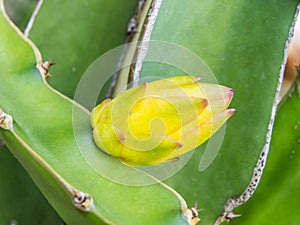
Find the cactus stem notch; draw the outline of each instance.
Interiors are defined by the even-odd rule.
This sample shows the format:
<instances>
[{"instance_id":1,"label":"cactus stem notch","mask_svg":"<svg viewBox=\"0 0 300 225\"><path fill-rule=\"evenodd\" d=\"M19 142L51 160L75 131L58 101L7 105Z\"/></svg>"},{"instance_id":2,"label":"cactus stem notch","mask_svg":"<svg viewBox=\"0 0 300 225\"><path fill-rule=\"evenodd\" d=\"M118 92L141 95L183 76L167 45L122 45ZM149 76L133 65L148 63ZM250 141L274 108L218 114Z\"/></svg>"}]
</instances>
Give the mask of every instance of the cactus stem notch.
<instances>
[{"instance_id":1,"label":"cactus stem notch","mask_svg":"<svg viewBox=\"0 0 300 225\"><path fill-rule=\"evenodd\" d=\"M236 214L232 212L235 207L237 207L236 204L237 198L231 197L227 200L227 201L225 205L223 215L218 218L214 225L218 225L222 223L223 222L228 222L237 217L240 217L241 215Z\"/></svg>"},{"instance_id":2,"label":"cactus stem notch","mask_svg":"<svg viewBox=\"0 0 300 225\"><path fill-rule=\"evenodd\" d=\"M186 209L183 214L184 215L186 219L189 224L190 225L196 225L200 220L199 216L198 218L198 214L201 210L202 212L202 209L198 209L198 203L196 202L194 206L195 207L189 208L191 209Z\"/></svg>"},{"instance_id":3,"label":"cactus stem notch","mask_svg":"<svg viewBox=\"0 0 300 225\"><path fill-rule=\"evenodd\" d=\"M44 61L46 62L38 63L36 67L38 68L44 79L49 78L47 77L51 77L51 74L49 73L50 67L54 65L56 63L52 61Z\"/></svg>"},{"instance_id":4,"label":"cactus stem notch","mask_svg":"<svg viewBox=\"0 0 300 225\"><path fill-rule=\"evenodd\" d=\"M0 109L0 127L7 130L12 130L13 128L13 120L12 116L6 113Z\"/></svg>"},{"instance_id":5,"label":"cactus stem notch","mask_svg":"<svg viewBox=\"0 0 300 225\"><path fill-rule=\"evenodd\" d=\"M73 199L73 203L76 208L82 211L87 212L91 211L92 208L94 208L93 200L91 196L89 194L78 191L75 191L74 194Z\"/></svg>"}]
</instances>

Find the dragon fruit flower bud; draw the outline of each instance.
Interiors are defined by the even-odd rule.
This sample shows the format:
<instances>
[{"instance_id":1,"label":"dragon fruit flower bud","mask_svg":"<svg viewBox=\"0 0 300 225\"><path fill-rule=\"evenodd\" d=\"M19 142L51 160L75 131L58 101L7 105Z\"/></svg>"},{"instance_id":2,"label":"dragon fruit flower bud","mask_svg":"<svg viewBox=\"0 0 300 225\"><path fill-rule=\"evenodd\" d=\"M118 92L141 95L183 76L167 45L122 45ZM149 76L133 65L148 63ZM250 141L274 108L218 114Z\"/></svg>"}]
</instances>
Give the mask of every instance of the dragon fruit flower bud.
<instances>
[{"instance_id":1,"label":"dragon fruit flower bud","mask_svg":"<svg viewBox=\"0 0 300 225\"><path fill-rule=\"evenodd\" d=\"M122 93L113 100L107 99L93 109L91 116L91 124L93 128L93 137L97 146L104 151L112 156L129 165L142 166L158 164L182 155L196 148L212 136L234 113L235 109L227 109L233 97L233 89L216 84L198 83L199 78L190 76L178 76L146 83L139 86L128 90Z\"/></svg>"}]
</instances>

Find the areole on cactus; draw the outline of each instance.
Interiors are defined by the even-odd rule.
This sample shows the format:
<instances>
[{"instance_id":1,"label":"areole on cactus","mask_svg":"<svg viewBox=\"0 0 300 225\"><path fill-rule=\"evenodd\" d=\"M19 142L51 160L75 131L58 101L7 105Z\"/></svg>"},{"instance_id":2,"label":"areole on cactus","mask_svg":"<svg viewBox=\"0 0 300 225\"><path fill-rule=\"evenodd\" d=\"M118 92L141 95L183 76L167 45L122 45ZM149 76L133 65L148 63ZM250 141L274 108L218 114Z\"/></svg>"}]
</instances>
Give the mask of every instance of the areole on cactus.
<instances>
[{"instance_id":1,"label":"areole on cactus","mask_svg":"<svg viewBox=\"0 0 300 225\"><path fill-rule=\"evenodd\" d=\"M227 109L233 97L233 89L216 84L198 83L199 77L185 76L178 76L143 84L139 86L126 91L121 94L113 100L107 99L93 109L91 116L91 124L94 129L93 136L96 143L101 149L125 163L131 165L150 165L162 163L168 160L178 157L200 145L215 133L235 111L235 109Z\"/></svg>"}]
</instances>

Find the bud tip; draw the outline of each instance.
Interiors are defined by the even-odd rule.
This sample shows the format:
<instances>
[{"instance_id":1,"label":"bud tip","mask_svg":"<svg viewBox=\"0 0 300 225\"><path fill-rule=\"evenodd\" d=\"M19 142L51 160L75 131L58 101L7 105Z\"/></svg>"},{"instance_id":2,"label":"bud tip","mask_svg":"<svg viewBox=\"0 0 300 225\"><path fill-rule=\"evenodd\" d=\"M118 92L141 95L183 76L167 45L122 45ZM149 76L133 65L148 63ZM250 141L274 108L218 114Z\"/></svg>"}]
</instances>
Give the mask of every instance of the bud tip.
<instances>
[{"instance_id":1,"label":"bud tip","mask_svg":"<svg viewBox=\"0 0 300 225\"><path fill-rule=\"evenodd\" d=\"M199 76L193 76L193 80L196 82L202 79L201 78L200 76Z\"/></svg>"},{"instance_id":2,"label":"bud tip","mask_svg":"<svg viewBox=\"0 0 300 225\"><path fill-rule=\"evenodd\" d=\"M236 111L236 109L232 108L234 109L229 109L226 111L228 116L232 116Z\"/></svg>"},{"instance_id":3,"label":"bud tip","mask_svg":"<svg viewBox=\"0 0 300 225\"><path fill-rule=\"evenodd\" d=\"M177 147L178 148L180 148L184 145L182 143L178 142L176 143Z\"/></svg>"}]
</instances>

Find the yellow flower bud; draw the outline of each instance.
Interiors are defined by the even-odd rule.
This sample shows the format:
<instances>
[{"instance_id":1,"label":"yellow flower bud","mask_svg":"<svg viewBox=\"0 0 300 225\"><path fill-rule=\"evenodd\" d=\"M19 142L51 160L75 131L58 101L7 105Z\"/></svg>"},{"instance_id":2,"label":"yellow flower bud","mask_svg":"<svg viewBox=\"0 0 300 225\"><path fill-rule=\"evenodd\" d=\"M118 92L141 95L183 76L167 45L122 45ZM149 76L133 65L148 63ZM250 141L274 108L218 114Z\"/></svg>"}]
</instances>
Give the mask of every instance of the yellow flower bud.
<instances>
[{"instance_id":1,"label":"yellow flower bud","mask_svg":"<svg viewBox=\"0 0 300 225\"><path fill-rule=\"evenodd\" d=\"M232 89L219 85L214 84L198 83L199 77L183 76L178 76L147 83L145 83L139 86L128 90L122 93L113 100L107 99L93 109L91 116L91 122L93 129L93 138L98 147L107 153L117 158L121 161L127 164L140 166L158 164L179 156L194 149L200 145L213 135L226 121L236 111L233 109L227 109L232 99L233 95Z\"/></svg>"}]
</instances>

